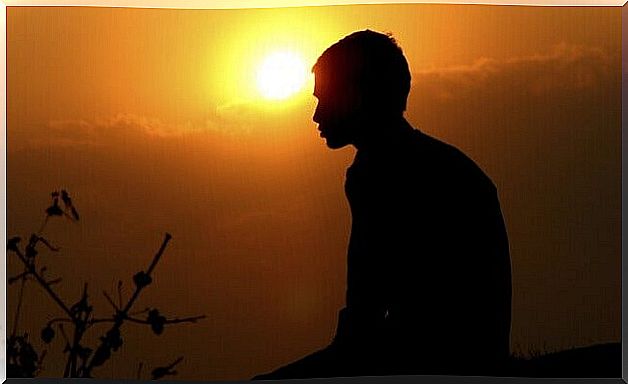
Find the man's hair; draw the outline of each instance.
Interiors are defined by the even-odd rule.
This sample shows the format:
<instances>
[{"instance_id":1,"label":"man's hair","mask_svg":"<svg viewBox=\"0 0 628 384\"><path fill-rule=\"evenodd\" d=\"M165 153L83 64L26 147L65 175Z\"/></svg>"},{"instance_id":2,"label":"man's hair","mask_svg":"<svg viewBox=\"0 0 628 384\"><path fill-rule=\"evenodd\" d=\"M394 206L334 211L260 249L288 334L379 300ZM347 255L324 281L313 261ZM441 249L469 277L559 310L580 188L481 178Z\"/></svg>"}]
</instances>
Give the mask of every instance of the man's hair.
<instances>
[{"instance_id":1,"label":"man's hair","mask_svg":"<svg viewBox=\"0 0 628 384\"><path fill-rule=\"evenodd\" d=\"M323 74L334 83L329 86L353 87L370 101L376 103L378 108L384 108L392 112L401 113L406 109L407 99L410 89L411 78L408 63L396 41L390 34L384 34L368 30L355 32L345 37L325 50L311 70L316 74Z\"/></svg>"}]
</instances>

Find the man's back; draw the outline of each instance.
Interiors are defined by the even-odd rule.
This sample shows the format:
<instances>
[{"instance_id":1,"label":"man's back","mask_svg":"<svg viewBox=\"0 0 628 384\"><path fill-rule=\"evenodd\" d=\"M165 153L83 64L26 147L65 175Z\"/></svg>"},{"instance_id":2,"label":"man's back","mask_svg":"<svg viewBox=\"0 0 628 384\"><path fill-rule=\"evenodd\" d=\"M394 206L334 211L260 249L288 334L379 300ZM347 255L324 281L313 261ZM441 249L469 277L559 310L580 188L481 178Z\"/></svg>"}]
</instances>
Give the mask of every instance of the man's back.
<instances>
[{"instance_id":1,"label":"man's back","mask_svg":"<svg viewBox=\"0 0 628 384\"><path fill-rule=\"evenodd\" d=\"M352 229L348 254L347 306L343 314L347 324L340 324L337 341L359 345L368 340L379 347L396 351L394 359L401 369L426 365L437 371L440 365L448 373L455 373L457 367L466 374L472 368L479 368L483 362L491 363L505 359L509 353L511 286L510 260L507 237L494 185L475 163L455 148L413 129L408 125L401 134L371 150L359 151L353 164L347 172L346 191L352 214Z\"/></svg>"}]
</instances>

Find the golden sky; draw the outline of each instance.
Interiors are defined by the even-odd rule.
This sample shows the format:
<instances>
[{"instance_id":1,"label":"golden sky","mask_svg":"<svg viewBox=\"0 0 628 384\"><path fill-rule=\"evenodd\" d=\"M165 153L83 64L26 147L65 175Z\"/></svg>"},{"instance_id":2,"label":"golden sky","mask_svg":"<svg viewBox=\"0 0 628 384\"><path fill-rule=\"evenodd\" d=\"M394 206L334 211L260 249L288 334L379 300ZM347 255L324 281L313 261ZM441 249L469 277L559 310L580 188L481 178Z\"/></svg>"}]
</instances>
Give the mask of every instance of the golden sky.
<instances>
[{"instance_id":1,"label":"golden sky","mask_svg":"<svg viewBox=\"0 0 628 384\"><path fill-rule=\"evenodd\" d=\"M154 367L185 355L176 379L231 380L249 378L323 347L330 341L344 299L346 252L350 217L343 193L344 174L355 150L329 151L319 137L311 118L315 104L309 76L302 91L283 101L264 100L255 84L256 72L266 55L278 50L295 52L308 70L325 48L351 32L368 28L394 34L410 63L413 81L406 117L416 127L460 148L482 167L498 187L510 239L514 281L512 347L523 353L614 341L620 339L621 8L587 8L405 4L245 10L189 10L94 8L7 8L7 236L26 236L37 229L52 189L67 188L82 215L79 224L60 221L48 227L47 236L63 249L45 260L51 274L65 277L58 290L78 300L83 281L90 281L97 310L105 316L110 310L99 291L113 291L119 278L130 288L132 274L146 267L166 231L174 237L138 307L156 306L169 316L208 315L200 324L170 327L159 337L138 326L128 325L123 350L94 375L104 378L134 378L138 362ZM55 313L53 307L26 304L23 316L38 335L41 317ZM53 342L43 375L59 375L61 340ZM45 302L43 292L32 285L27 300ZM17 289L9 288L8 314L10 319ZM9 277L19 271L18 265L9 258Z\"/></svg>"}]
</instances>

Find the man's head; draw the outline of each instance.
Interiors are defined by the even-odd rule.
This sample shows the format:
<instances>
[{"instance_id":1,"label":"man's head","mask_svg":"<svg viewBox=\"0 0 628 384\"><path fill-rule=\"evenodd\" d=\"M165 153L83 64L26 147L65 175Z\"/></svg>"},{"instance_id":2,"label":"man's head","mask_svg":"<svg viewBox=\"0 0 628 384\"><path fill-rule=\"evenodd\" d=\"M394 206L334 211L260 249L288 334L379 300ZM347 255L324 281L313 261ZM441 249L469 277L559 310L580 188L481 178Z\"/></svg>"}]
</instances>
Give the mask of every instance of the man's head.
<instances>
[{"instance_id":1,"label":"man's head","mask_svg":"<svg viewBox=\"0 0 628 384\"><path fill-rule=\"evenodd\" d=\"M373 122L380 122L401 117L406 108L407 97L410 89L410 74L408 64L400 48L391 36L367 30L363 30L349 35L328 48L318 59L312 70L315 75L315 84L314 95L319 100L313 119L319 126L319 130L330 148L339 148L355 143L356 138L363 134L365 130L370 129Z\"/></svg>"}]
</instances>

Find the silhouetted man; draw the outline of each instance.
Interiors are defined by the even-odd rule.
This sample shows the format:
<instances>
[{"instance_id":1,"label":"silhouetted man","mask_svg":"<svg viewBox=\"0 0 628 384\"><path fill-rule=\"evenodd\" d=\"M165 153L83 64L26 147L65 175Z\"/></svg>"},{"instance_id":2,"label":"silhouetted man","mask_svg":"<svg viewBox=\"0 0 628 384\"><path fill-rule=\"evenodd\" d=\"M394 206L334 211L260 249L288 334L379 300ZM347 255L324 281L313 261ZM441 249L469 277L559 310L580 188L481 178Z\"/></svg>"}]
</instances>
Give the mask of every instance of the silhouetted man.
<instances>
[{"instance_id":1,"label":"silhouetted man","mask_svg":"<svg viewBox=\"0 0 628 384\"><path fill-rule=\"evenodd\" d=\"M490 375L500 374L509 356L511 309L511 268L507 235L495 186L476 164L457 149L411 127L403 116L410 87L410 73L406 59L392 37L367 30L351 34L327 49L314 65L315 83L314 95L319 101L313 118L328 146L333 149L351 145L357 147L357 154L347 173L345 188L351 209L352 225L348 253L348 275L345 307L340 312L336 336L329 347L256 379L394 374L437 374Z\"/></svg>"}]
</instances>

